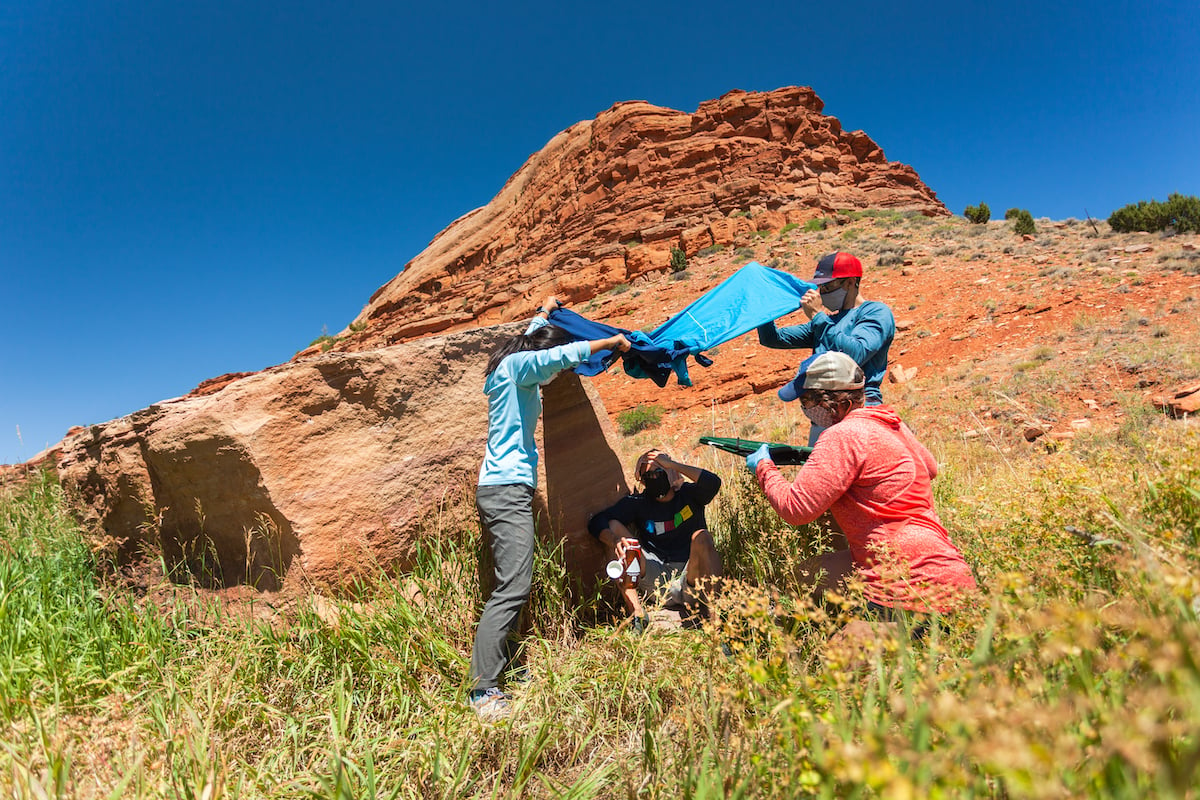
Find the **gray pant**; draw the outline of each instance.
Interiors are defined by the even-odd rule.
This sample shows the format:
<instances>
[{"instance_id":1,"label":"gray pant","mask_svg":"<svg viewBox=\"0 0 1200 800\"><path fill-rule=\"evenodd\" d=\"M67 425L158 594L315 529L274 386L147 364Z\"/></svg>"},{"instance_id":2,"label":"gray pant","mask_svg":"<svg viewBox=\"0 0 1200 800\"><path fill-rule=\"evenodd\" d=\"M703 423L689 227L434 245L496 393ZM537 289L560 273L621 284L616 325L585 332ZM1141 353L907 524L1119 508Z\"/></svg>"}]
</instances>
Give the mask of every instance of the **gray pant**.
<instances>
[{"instance_id":1,"label":"gray pant","mask_svg":"<svg viewBox=\"0 0 1200 800\"><path fill-rule=\"evenodd\" d=\"M645 552L646 567L638 585L639 589L642 593L667 606L682 606L690 599L686 577L688 562L663 562L653 553Z\"/></svg>"},{"instance_id":2,"label":"gray pant","mask_svg":"<svg viewBox=\"0 0 1200 800\"><path fill-rule=\"evenodd\" d=\"M471 658L470 675L475 690L496 687L509 659L509 636L517 627L521 612L531 592L535 535L535 528L532 510L533 488L522 483L498 486L480 486L477 490L477 506L486 537L490 534L495 586L484 607L477 629Z\"/></svg>"}]
</instances>

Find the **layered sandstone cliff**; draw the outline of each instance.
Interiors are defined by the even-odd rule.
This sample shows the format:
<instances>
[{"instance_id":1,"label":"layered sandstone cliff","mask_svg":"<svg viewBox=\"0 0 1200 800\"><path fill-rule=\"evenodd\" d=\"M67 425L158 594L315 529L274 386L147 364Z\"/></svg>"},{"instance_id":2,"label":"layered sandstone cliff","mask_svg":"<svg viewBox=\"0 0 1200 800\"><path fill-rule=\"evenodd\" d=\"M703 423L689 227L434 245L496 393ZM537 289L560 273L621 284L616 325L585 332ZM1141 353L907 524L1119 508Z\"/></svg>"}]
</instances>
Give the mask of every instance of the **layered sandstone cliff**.
<instances>
[{"instance_id":1,"label":"layered sandstone cliff","mask_svg":"<svg viewBox=\"0 0 1200 800\"><path fill-rule=\"evenodd\" d=\"M740 235L806 221L839 209L886 208L918 210L931 216L949 213L910 166L888 161L879 146L863 131L845 132L836 118L822 114L823 103L809 87L793 87L760 93L736 91L703 103L691 114L639 102L624 102L555 136L523 165L491 202L453 222L373 296L337 346L352 351L435 333L526 317L548 292L577 303L651 271L666 269L676 246L691 256L707 246L732 244Z\"/></svg>"}]
</instances>

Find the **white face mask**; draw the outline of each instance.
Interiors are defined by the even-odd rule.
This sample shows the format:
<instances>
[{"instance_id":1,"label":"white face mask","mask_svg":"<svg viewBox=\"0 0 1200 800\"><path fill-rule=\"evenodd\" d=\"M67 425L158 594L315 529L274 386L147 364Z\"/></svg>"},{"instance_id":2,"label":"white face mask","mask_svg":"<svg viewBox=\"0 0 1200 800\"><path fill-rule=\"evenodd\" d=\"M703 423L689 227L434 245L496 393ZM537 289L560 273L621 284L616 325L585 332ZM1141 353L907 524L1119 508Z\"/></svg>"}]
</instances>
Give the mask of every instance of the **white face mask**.
<instances>
[{"instance_id":1,"label":"white face mask","mask_svg":"<svg viewBox=\"0 0 1200 800\"><path fill-rule=\"evenodd\" d=\"M821 294L821 300L826 309L836 312L841 310L845 300L847 291L844 287L827 293Z\"/></svg>"},{"instance_id":2,"label":"white face mask","mask_svg":"<svg viewBox=\"0 0 1200 800\"><path fill-rule=\"evenodd\" d=\"M819 405L809 408L801 408L806 417L815 425L822 428L828 428L836 423L836 412L827 408L823 405Z\"/></svg>"}]
</instances>

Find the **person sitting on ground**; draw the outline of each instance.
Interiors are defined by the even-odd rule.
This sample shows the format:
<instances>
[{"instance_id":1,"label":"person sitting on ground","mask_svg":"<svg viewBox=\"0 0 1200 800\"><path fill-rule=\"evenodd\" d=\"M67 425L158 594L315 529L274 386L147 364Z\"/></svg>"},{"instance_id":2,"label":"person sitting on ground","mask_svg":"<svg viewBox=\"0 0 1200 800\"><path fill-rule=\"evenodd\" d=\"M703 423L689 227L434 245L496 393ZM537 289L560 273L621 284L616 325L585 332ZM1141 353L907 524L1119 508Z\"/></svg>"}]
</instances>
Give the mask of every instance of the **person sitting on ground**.
<instances>
[{"instance_id":1,"label":"person sitting on ground","mask_svg":"<svg viewBox=\"0 0 1200 800\"><path fill-rule=\"evenodd\" d=\"M777 349L812 349L814 355L833 350L847 354L865 371L865 406L882 405L881 385L887 369L888 352L895 335L895 322L891 309L882 302L865 300L860 290L863 273L862 261L850 253L835 252L823 256L818 262L812 281L819 288L807 292L801 299L801 310L807 318L807 323L777 329L772 321L759 326L757 332L760 345ZM810 433L809 446L814 444L824 428L815 422Z\"/></svg>"},{"instance_id":2,"label":"person sitting on ground","mask_svg":"<svg viewBox=\"0 0 1200 800\"><path fill-rule=\"evenodd\" d=\"M625 352L631 347L624 334L591 341L574 341L566 331L546 322L552 309L562 306L552 295L546 299L524 333L502 341L489 356L483 389L488 399L488 436L476 494L477 509L492 556L495 586L485 604L476 631L470 665L470 706L486 721L509 714L511 698L499 688L500 677L511 660L510 636L517 628L520 614L531 592L535 534L532 504L536 483L538 455L534 434L542 408L540 387L563 370L573 368L601 350Z\"/></svg>"},{"instance_id":3,"label":"person sitting on ground","mask_svg":"<svg viewBox=\"0 0 1200 800\"><path fill-rule=\"evenodd\" d=\"M848 539L849 549L816 557L801 567L801 581L808 579L819 602L830 589L840 588L851 575L862 580L867 604L863 614L886 623L899 618L898 609L916 612L949 612L977 587L972 571L940 522L933 503L931 480L937 473L936 461L890 406L864 406L864 373L851 357L839 352L826 352L807 358L796 377L778 392L785 401L799 399L805 416L826 429L792 483L783 478L765 445L747 457L747 466L755 475L771 506L792 526L813 522L829 508Z\"/></svg>"},{"instance_id":4,"label":"person sitting on ground","mask_svg":"<svg viewBox=\"0 0 1200 800\"><path fill-rule=\"evenodd\" d=\"M623 563L627 546L640 543L640 578L636 586L625 588L623 595L628 610L634 618L634 631L642 632L649 621L641 598L652 597L674 606L685 606L695 600L702 602L706 585L723 574L722 560L707 526L704 509L716 497L722 482L719 476L702 468L677 462L661 450L651 449L637 459L634 475L644 489L619 500L616 504L592 516L588 530Z\"/></svg>"}]
</instances>

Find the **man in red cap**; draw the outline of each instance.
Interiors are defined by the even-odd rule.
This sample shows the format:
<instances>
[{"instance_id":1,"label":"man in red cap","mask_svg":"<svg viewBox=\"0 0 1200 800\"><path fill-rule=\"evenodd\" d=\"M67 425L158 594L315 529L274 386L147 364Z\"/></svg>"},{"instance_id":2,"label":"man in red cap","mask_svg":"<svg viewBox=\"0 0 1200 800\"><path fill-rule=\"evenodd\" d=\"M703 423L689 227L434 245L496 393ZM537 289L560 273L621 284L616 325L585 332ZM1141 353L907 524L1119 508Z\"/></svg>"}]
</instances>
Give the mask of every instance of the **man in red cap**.
<instances>
[{"instance_id":1,"label":"man in red cap","mask_svg":"<svg viewBox=\"0 0 1200 800\"><path fill-rule=\"evenodd\" d=\"M812 349L814 355L830 351L848 354L863 370L866 377L864 392L866 406L882 405L881 384L887 369L887 355L895 334L894 316L886 304L865 299L860 292L863 269L861 261L849 252L835 252L823 256L818 262L812 281L818 288L802 296L800 309L808 319L807 323L777 329L772 321L757 328L760 345L778 349ZM813 445L825 427L814 422L808 444Z\"/></svg>"}]
</instances>

